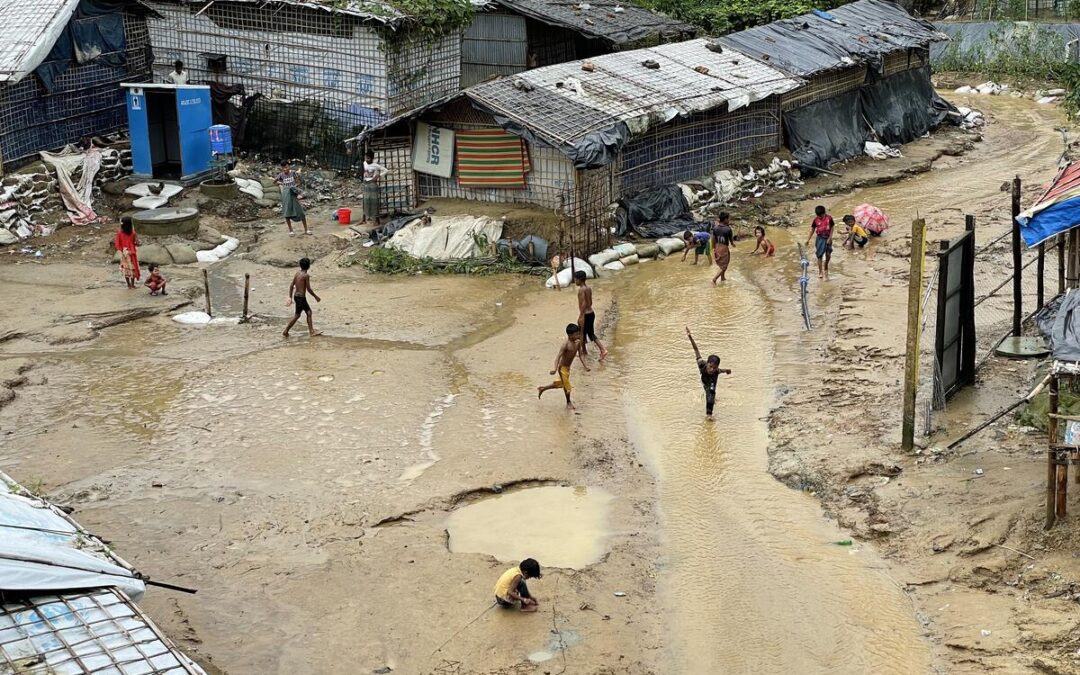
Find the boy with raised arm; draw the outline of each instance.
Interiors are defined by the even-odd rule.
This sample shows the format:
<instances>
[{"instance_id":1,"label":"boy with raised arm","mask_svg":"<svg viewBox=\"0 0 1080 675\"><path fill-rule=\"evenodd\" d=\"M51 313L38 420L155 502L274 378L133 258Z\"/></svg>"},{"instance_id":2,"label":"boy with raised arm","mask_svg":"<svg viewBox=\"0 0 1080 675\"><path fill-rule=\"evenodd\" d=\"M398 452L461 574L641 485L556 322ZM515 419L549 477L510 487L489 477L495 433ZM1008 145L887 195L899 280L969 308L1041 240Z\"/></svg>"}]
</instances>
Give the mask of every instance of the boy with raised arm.
<instances>
[{"instance_id":1,"label":"boy with raised arm","mask_svg":"<svg viewBox=\"0 0 1080 675\"><path fill-rule=\"evenodd\" d=\"M715 401L717 380L720 373L731 374L731 369L720 369L720 358L714 354L709 356L707 360L703 359L700 351L688 327L686 327L686 332L694 351L697 364L699 369L701 381L705 391L706 403L706 419L712 420Z\"/></svg>"}]
</instances>

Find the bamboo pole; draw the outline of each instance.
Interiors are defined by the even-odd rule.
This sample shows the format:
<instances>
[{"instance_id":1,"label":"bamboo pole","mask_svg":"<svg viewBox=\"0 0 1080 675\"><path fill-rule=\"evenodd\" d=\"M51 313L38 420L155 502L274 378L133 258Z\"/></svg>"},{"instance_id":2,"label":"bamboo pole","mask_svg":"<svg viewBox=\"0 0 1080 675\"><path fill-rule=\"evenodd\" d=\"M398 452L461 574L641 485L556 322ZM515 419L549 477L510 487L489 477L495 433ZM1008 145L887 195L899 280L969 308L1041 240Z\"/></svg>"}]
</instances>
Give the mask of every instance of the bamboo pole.
<instances>
[{"instance_id":1,"label":"bamboo pole","mask_svg":"<svg viewBox=\"0 0 1080 675\"><path fill-rule=\"evenodd\" d=\"M208 279L208 269L202 269L204 285L205 307L206 314L212 317L212 312L210 290Z\"/></svg>"},{"instance_id":2,"label":"bamboo pole","mask_svg":"<svg viewBox=\"0 0 1080 675\"><path fill-rule=\"evenodd\" d=\"M1012 182L1011 206L1012 210L1012 248L1013 270L1013 336L1020 336L1022 327L1022 257L1020 227L1017 218L1020 212L1021 194L1021 180L1017 175Z\"/></svg>"},{"instance_id":3,"label":"bamboo pole","mask_svg":"<svg viewBox=\"0 0 1080 675\"><path fill-rule=\"evenodd\" d=\"M250 274L245 272L244 279L244 291L243 300L242 321L245 322L248 320L250 286Z\"/></svg>"},{"instance_id":4,"label":"bamboo pole","mask_svg":"<svg viewBox=\"0 0 1080 675\"><path fill-rule=\"evenodd\" d=\"M918 389L922 284L925 258L925 240L926 224L922 218L912 221L912 237L911 241L908 310L908 317L902 427L902 450L911 451L914 444L916 393Z\"/></svg>"},{"instance_id":5,"label":"bamboo pole","mask_svg":"<svg viewBox=\"0 0 1080 675\"><path fill-rule=\"evenodd\" d=\"M1065 283L1065 237L1062 235L1058 235L1057 247L1058 255L1058 294L1061 295L1065 293L1066 284Z\"/></svg>"},{"instance_id":6,"label":"bamboo pole","mask_svg":"<svg viewBox=\"0 0 1080 675\"><path fill-rule=\"evenodd\" d=\"M1053 447L1057 440L1057 435L1059 396L1059 383L1057 374L1050 374L1049 402L1048 437L1047 473L1046 494L1046 508L1044 529L1050 529L1055 521L1056 463L1056 451Z\"/></svg>"}]
</instances>

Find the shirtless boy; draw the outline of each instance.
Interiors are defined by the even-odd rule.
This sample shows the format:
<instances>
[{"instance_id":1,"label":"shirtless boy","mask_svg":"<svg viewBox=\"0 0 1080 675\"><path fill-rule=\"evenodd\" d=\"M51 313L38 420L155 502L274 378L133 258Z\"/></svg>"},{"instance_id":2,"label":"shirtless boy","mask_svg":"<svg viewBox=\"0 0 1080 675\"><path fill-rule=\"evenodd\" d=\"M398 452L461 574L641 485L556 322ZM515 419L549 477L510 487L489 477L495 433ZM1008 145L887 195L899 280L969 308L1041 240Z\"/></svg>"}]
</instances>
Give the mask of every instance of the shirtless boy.
<instances>
[{"instance_id":1,"label":"shirtless boy","mask_svg":"<svg viewBox=\"0 0 1080 675\"><path fill-rule=\"evenodd\" d=\"M300 270L295 275L289 287L289 297L287 305L295 305L295 315L289 322L282 335L287 338L291 329L300 317L301 313L305 313L310 337L321 335L321 331L315 331L313 325L312 310L306 297L309 293L317 302L321 302L321 298L315 293L311 285L311 279L308 271L312 262L306 257L299 261Z\"/></svg>"},{"instance_id":2,"label":"shirtless boy","mask_svg":"<svg viewBox=\"0 0 1080 675\"><path fill-rule=\"evenodd\" d=\"M581 358L582 366L587 373L590 369L585 363L582 348L580 327L576 324L568 324L566 328L567 339L560 348L556 358L554 367L550 372L551 376L558 374L559 379L551 384L538 387L538 399L545 392L552 389L563 389L568 410L577 410L571 401L571 392L572 388L569 377L571 366L576 356Z\"/></svg>"},{"instance_id":3,"label":"shirtless boy","mask_svg":"<svg viewBox=\"0 0 1080 675\"><path fill-rule=\"evenodd\" d=\"M603 344L598 340L595 331L595 315L592 305L592 290L587 284L587 273L582 270L576 270L574 280L578 288L579 319L578 324L581 328L583 335L581 346L582 353L587 354L587 344L590 339L600 350L599 361L603 361L607 355L607 351Z\"/></svg>"}]
</instances>

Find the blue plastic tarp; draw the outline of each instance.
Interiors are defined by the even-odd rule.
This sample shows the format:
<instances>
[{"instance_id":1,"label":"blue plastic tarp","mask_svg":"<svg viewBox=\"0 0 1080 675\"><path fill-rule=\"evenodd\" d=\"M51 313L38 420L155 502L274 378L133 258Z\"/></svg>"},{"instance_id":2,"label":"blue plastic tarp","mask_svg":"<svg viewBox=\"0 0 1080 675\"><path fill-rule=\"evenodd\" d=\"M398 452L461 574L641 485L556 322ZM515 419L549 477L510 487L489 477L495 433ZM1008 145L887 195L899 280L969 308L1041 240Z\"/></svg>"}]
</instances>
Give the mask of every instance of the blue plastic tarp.
<instances>
[{"instance_id":1,"label":"blue plastic tarp","mask_svg":"<svg viewBox=\"0 0 1080 675\"><path fill-rule=\"evenodd\" d=\"M1069 230L1080 225L1080 195L1060 202L1040 211L1030 218L1021 216L1017 219L1021 226L1021 234L1026 246L1031 247L1056 235Z\"/></svg>"}]
</instances>

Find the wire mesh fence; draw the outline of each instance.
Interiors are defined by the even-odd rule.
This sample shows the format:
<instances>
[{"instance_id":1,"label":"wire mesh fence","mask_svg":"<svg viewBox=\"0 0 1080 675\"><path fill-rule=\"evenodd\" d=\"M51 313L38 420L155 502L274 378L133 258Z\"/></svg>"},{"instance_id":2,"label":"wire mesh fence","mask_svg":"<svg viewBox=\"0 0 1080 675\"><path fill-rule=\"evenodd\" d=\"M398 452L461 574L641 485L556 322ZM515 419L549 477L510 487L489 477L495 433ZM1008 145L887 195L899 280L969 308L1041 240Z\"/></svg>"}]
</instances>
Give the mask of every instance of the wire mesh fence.
<instances>
[{"instance_id":1,"label":"wire mesh fence","mask_svg":"<svg viewBox=\"0 0 1080 675\"><path fill-rule=\"evenodd\" d=\"M1015 321L1013 245L1011 228L993 235L988 241L980 242L977 234L974 262L976 365L976 371L987 363L1003 340L1014 333ZM917 396L919 422L924 436L935 430L935 411L944 411L947 405L946 393L942 384L942 365L936 353L934 337L939 319L935 305L940 279L938 261L928 262L929 276L922 300L919 391ZM1040 247L1028 248L1021 246L1020 283L1020 320L1023 329L1041 308L1064 290L1064 240L1052 239Z\"/></svg>"}]
</instances>

